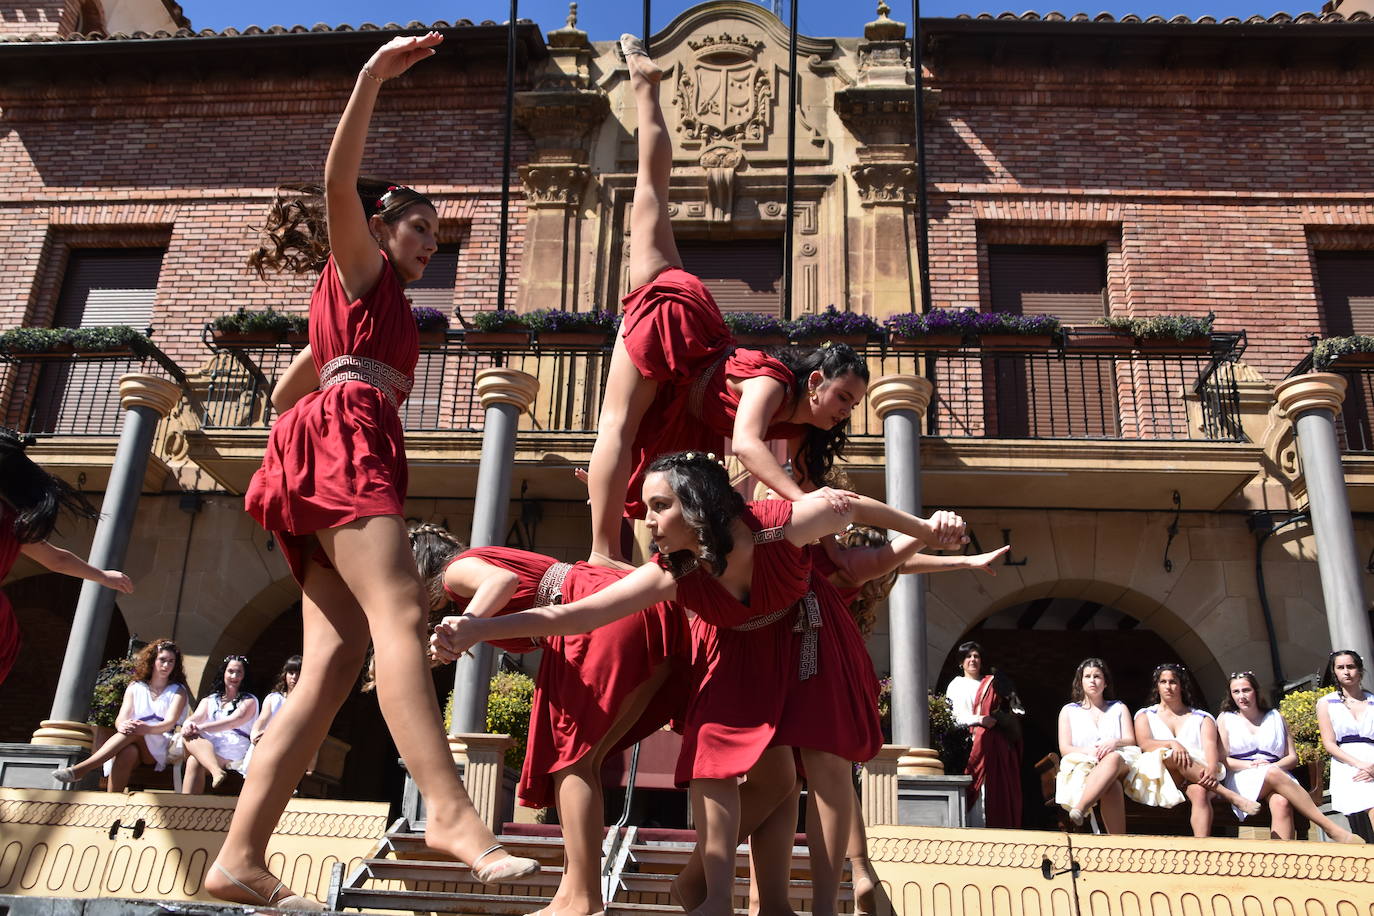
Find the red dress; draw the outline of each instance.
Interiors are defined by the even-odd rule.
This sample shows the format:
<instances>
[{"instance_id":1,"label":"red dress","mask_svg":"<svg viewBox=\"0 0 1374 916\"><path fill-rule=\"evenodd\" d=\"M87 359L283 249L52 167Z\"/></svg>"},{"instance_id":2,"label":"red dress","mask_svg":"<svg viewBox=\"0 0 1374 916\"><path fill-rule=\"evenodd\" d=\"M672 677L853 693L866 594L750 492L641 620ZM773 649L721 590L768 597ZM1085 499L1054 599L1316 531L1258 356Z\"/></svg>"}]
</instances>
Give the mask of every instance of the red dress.
<instances>
[{"instance_id":1,"label":"red dress","mask_svg":"<svg viewBox=\"0 0 1374 916\"><path fill-rule=\"evenodd\" d=\"M641 716L607 753L612 754L639 741L683 714L691 694L690 639L684 614L675 604L661 603L584 634L545 637L541 642L544 652L536 680L525 759L518 794L522 805L538 808L555 805L554 774L579 760L606 736L626 698L666 662L674 667ZM501 615L550 603L571 603L622 579L627 572L580 563L564 564L539 554L499 547L472 548L454 559L474 557L518 575L517 589ZM539 648L529 640L503 640L492 643L511 652ZM458 608L465 608L470 600L449 592Z\"/></svg>"},{"instance_id":2,"label":"red dress","mask_svg":"<svg viewBox=\"0 0 1374 916\"><path fill-rule=\"evenodd\" d=\"M0 685L4 682L17 657L21 642L20 629L10 602L4 593L0 590ZM21 545L14 532L14 515L6 509L0 509L0 580L4 579L11 571L19 555Z\"/></svg>"},{"instance_id":3,"label":"red dress","mask_svg":"<svg viewBox=\"0 0 1374 916\"><path fill-rule=\"evenodd\" d=\"M782 533L791 516L792 504L784 500L749 503L743 519L756 534L749 605L742 604L705 570L697 569L678 580L678 602L699 615L692 625L703 679L688 711L676 777L681 785L694 778L734 778L747 772L769 746L818 749L856 762L874 757L883 742L877 712L876 676L860 635L835 589L812 569L809 551L791 545Z\"/></svg>"},{"instance_id":4,"label":"red dress","mask_svg":"<svg viewBox=\"0 0 1374 916\"><path fill-rule=\"evenodd\" d=\"M408 389L392 388L396 405L382 389L363 381L346 381L311 392L278 417L272 428L261 468L255 473L245 498L247 513L277 537L297 581L302 581L315 531L338 527L363 517L402 514L408 479L403 432L396 408ZM387 260L373 288L360 299L350 300L343 289L332 255L311 294L309 336L316 367L321 369L337 357L353 356L381 362L409 382L418 358L418 331L400 282ZM322 552L316 549L312 557L327 565Z\"/></svg>"},{"instance_id":5,"label":"red dress","mask_svg":"<svg viewBox=\"0 0 1374 916\"><path fill-rule=\"evenodd\" d=\"M660 455L689 449L724 455L726 437L732 434L738 401L726 384L726 376L738 380L762 375L777 379L791 392L793 375L781 362L758 351L733 349L733 340L710 293L697 277L672 267L623 298L622 334L629 357L642 376L660 383L655 399L647 410L632 443L633 470L626 496L625 515L642 519L646 512L640 496L648 465ZM796 424L774 424L766 431L764 439L789 439L804 429Z\"/></svg>"}]
</instances>

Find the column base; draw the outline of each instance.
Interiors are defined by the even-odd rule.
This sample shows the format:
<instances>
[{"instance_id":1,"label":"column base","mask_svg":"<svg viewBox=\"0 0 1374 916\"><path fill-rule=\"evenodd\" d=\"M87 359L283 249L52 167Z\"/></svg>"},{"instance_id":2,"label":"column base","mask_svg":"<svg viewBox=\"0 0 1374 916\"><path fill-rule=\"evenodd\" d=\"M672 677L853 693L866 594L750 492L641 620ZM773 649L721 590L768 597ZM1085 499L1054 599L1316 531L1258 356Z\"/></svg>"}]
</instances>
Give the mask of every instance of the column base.
<instances>
[{"instance_id":1,"label":"column base","mask_svg":"<svg viewBox=\"0 0 1374 916\"><path fill-rule=\"evenodd\" d=\"M904 746L884 745L873 759L864 764L860 773L860 807L864 825L892 825L900 823L898 807L898 760L907 755L910 749Z\"/></svg>"},{"instance_id":2,"label":"column base","mask_svg":"<svg viewBox=\"0 0 1374 916\"><path fill-rule=\"evenodd\" d=\"M940 776L945 774L944 766L937 753L934 749L913 747L897 760L897 773L906 776Z\"/></svg>"},{"instance_id":3,"label":"column base","mask_svg":"<svg viewBox=\"0 0 1374 916\"><path fill-rule=\"evenodd\" d=\"M915 826L970 827L966 797L972 778L965 775L952 776L944 775L898 775L897 780L897 824Z\"/></svg>"},{"instance_id":4,"label":"column base","mask_svg":"<svg viewBox=\"0 0 1374 916\"><path fill-rule=\"evenodd\" d=\"M502 823L513 816L515 776L504 767L504 753L514 741L510 736L479 733L462 733L448 736L449 745L459 776L481 818L493 832L499 833ZM402 812L414 830L422 830L426 819L425 803L412 776L407 773L402 802Z\"/></svg>"},{"instance_id":5,"label":"column base","mask_svg":"<svg viewBox=\"0 0 1374 916\"><path fill-rule=\"evenodd\" d=\"M71 765L89 756L89 748L70 745L42 745L15 743L0 744L0 787L11 788L50 789L93 788L99 771L88 776L81 785L59 783L51 776L54 770Z\"/></svg>"},{"instance_id":6,"label":"column base","mask_svg":"<svg viewBox=\"0 0 1374 916\"><path fill-rule=\"evenodd\" d=\"M93 750L93 728L86 723L63 720L44 720L32 736L30 744L42 746L81 746L89 753Z\"/></svg>"}]
</instances>

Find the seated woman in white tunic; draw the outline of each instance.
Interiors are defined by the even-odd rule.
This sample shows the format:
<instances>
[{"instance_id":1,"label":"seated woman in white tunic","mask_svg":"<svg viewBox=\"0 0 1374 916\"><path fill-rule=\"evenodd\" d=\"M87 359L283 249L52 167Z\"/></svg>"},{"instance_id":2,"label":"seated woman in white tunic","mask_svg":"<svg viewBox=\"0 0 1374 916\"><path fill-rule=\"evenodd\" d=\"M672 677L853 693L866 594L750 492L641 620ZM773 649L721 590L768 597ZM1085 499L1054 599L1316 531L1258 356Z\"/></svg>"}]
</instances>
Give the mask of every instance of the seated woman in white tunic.
<instances>
[{"instance_id":1,"label":"seated woman in white tunic","mask_svg":"<svg viewBox=\"0 0 1374 916\"><path fill-rule=\"evenodd\" d=\"M1317 702L1317 716L1324 746L1331 758L1330 790L1333 808L1347 816L1353 829L1367 841L1371 841L1369 813L1374 806L1374 694L1364 689L1362 681L1364 671L1362 658L1354 650L1339 650L1330 656L1323 684L1336 687L1336 691L1323 697Z\"/></svg>"},{"instance_id":2,"label":"seated woman in white tunic","mask_svg":"<svg viewBox=\"0 0 1374 916\"><path fill-rule=\"evenodd\" d=\"M1190 678L1184 666L1175 662L1156 666L1153 673L1152 699L1155 704L1138 712L1134 721L1143 757L1158 755L1176 782L1184 786L1183 793L1191 804L1190 823L1195 837L1209 837L1212 824L1211 794L1218 795L1248 815L1258 813L1261 806L1257 801L1243 797L1220 782L1225 773L1218 730L1214 718L1207 712L1193 708L1193 692Z\"/></svg>"},{"instance_id":3,"label":"seated woman in white tunic","mask_svg":"<svg viewBox=\"0 0 1374 916\"><path fill-rule=\"evenodd\" d=\"M258 713L257 698L241 689L247 676L247 661L243 656L231 655L225 658L215 681L212 694L204 699L182 729L187 753L186 773L182 789L183 794L197 794L204 791L205 775L210 774L212 787L218 787L232 770L240 773L250 745L250 731Z\"/></svg>"},{"instance_id":4,"label":"seated woman in white tunic","mask_svg":"<svg viewBox=\"0 0 1374 916\"><path fill-rule=\"evenodd\" d=\"M69 783L78 782L97 766L103 765L109 792L123 792L135 767L142 763L162 772L168 764L167 750L170 737L178 725L185 719L190 699L190 692L185 681L181 651L172 640L161 639L148 644L135 656L133 678L126 689L116 724L116 732L92 755L76 764L55 771L54 776L58 781Z\"/></svg>"},{"instance_id":5,"label":"seated woman in white tunic","mask_svg":"<svg viewBox=\"0 0 1374 916\"><path fill-rule=\"evenodd\" d=\"M244 758L241 771L246 776L249 770L254 750L274 717L286 703L290 693L295 687L300 675L302 659L301 655L293 655L286 660L281 669L272 690L262 701L261 708L250 734L250 746ZM313 759L306 773L313 771L315 763Z\"/></svg>"},{"instance_id":6,"label":"seated woman in white tunic","mask_svg":"<svg viewBox=\"0 0 1374 916\"><path fill-rule=\"evenodd\" d=\"M1058 738L1061 760L1056 782L1056 803L1067 810L1072 821L1080 825L1092 807L1099 804L1104 828L1109 833L1125 833L1123 783L1131 771L1131 765L1139 755L1131 720L1125 704L1112 699L1111 676L1105 662L1097 658L1087 658L1077 667L1071 689L1071 702L1061 709L1058 721Z\"/></svg>"},{"instance_id":7,"label":"seated woman in white tunic","mask_svg":"<svg viewBox=\"0 0 1374 916\"><path fill-rule=\"evenodd\" d=\"M1253 671L1231 675L1217 724L1221 742L1227 753L1225 786L1245 798L1268 803L1271 815L1271 837L1279 839L1295 839L1296 833L1292 813L1294 809L1317 825L1334 841L1359 843L1363 841L1321 814L1308 794L1288 772L1299 763L1291 735L1283 716L1266 702ZM1238 818L1244 820L1248 813L1233 807Z\"/></svg>"}]
</instances>

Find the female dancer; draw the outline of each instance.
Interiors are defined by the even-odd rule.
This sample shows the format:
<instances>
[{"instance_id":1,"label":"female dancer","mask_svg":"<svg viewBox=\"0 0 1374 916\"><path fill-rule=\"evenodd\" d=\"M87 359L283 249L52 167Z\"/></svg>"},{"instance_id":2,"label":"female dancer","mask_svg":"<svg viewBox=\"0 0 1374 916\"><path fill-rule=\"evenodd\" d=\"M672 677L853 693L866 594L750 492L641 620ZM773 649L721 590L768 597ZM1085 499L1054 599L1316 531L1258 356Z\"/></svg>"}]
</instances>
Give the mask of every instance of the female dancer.
<instances>
[{"instance_id":1,"label":"female dancer","mask_svg":"<svg viewBox=\"0 0 1374 916\"><path fill-rule=\"evenodd\" d=\"M1097 658L1087 658L1077 666L1071 688L1071 702L1061 709L1058 719L1058 740L1061 759L1056 782L1056 803L1067 810L1073 823L1081 824L1094 805L1099 805L1104 829L1109 833L1120 834L1125 832L1123 785L1140 753L1131 719L1125 704L1114 699L1110 672L1105 662ZM1183 798L1174 790L1175 805Z\"/></svg>"},{"instance_id":2,"label":"female dancer","mask_svg":"<svg viewBox=\"0 0 1374 916\"><path fill-rule=\"evenodd\" d=\"M1183 792L1191 804L1190 823L1195 837L1209 837L1212 823L1211 793L1219 796L1247 815L1257 814L1261 806L1257 801L1242 796L1219 781L1225 774L1223 755L1216 722L1210 714L1193 707L1191 680L1185 668L1179 663L1166 663L1156 667L1153 672L1152 705L1137 712L1135 719L1136 732L1143 755L1162 749L1165 766L1176 781L1184 785Z\"/></svg>"},{"instance_id":3,"label":"female dancer","mask_svg":"<svg viewBox=\"0 0 1374 916\"><path fill-rule=\"evenodd\" d=\"M258 714L259 705L256 696L242 689L249 673L247 659L240 655L229 655L224 658L218 671L210 695L204 698L181 730L187 754L182 794L200 794L204 789L205 775L210 773L212 789L220 786L230 771L241 772L251 744L251 729Z\"/></svg>"},{"instance_id":4,"label":"female dancer","mask_svg":"<svg viewBox=\"0 0 1374 916\"><path fill-rule=\"evenodd\" d=\"M811 480L820 480L845 446L848 415L867 392L868 370L864 360L845 344L769 356L753 350L735 350L714 300L699 279L683 270L667 210L672 148L659 100L660 69L647 57L643 43L628 34L620 38L637 104L639 164L631 216L629 281L633 290L624 300L624 320L613 353L588 472L593 532L592 563L623 566L619 537L622 514L643 518L645 508L639 497L648 463L657 455L687 449L723 453L726 434L745 468L785 500L802 499L805 494L783 469L765 442L774 439L802 439L799 459ZM824 487L815 494L842 510L847 496Z\"/></svg>"},{"instance_id":5,"label":"female dancer","mask_svg":"<svg viewBox=\"0 0 1374 916\"><path fill-rule=\"evenodd\" d=\"M1353 828L1367 841L1374 841L1370 828L1370 810L1374 808L1374 694L1364 689L1362 679L1364 671L1362 658L1354 650L1339 650L1331 654L1322 681L1323 685L1335 688L1334 692L1323 697L1317 702L1317 717L1324 747L1331 758L1330 788L1333 808L1347 816Z\"/></svg>"},{"instance_id":6,"label":"female dancer","mask_svg":"<svg viewBox=\"0 0 1374 916\"><path fill-rule=\"evenodd\" d=\"M54 572L90 580L125 594L133 593L133 585L129 577L120 571L97 569L70 552L52 545L45 540L54 532L58 516L63 510L87 519L98 519L98 512L82 495L73 490L63 481L47 473L24 454L29 440L12 430L0 426L0 580L7 576L21 554ZM7 598L0 591L0 685L4 682L17 657L21 639L17 619Z\"/></svg>"},{"instance_id":7,"label":"female dancer","mask_svg":"<svg viewBox=\"0 0 1374 916\"><path fill-rule=\"evenodd\" d=\"M604 909L600 879L600 850L605 827L600 770L606 757L643 739L685 711L691 695L691 647L685 614L673 604L661 603L585 634L552 636L536 645L529 640L497 641L498 647L519 653L544 648L537 677L518 796L525 807L556 807L564 834L565 867L556 892L543 913L594 915ZM452 606L456 612L482 618L551 603L574 601L622 579L626 572L582 563L567 564L536 553L501 547L467 549L441 526L425 524L411 529L411 541L421 576L428 584L433 608Z\"/></svg>"},{"instance_id":8,"label":"female dancer","mask_svg":"<svg viewBox=\"0 0 1374 916\"><path fill-rule=\"evenodd\" d=\"M310 905L267 872L265 850L273 828L361 668L370 640L375 644L379 703L398 748L427 803L427 845L469 863L477 880L486 883L509 880L538 870L536 861L506 856L470 802L453 766L422 645L414 637L425 625L427 604L409 547L403 516L407 471L397 404L408 393L419 340L402 286L419 278L436 248L437 212L417 191L394 184L362 182L357 177L367 131L380 86L434 53L443 36L432 32L423 37L397 37L377 51L359 73L326 160L324 190L326 241L319 232L319 199L279 201L274 252L257 254L257 263L302 270L324 268L311 298L310 347L320 365L321 389L304 395L274 423L262 467L255 475L246 497L247 509L279 542L303 591L304 666L293 696L258 746L228 834L205 885L213 895L236 902L290 906Z\"/></svg>"},{"instance_id":9,"label":"female dancer","mask_svg":"<svg viewBox=\"0 0 1374 916\"><path fill-rule=\"evenodd\" d=\"M53 775L60 782L77 783L95 767L103 764L108 779L107 791L124 792L134 767L141 763L154 766L159 773L167 767L167 751L172 731L185 719L190 693L184 674L182 652L172 640L159 639L143 647L135 657L133 677L126 689L116 723L116 732L94 754L74 765L56 770Z\"/></svg>"},{"instance_id":10,"label":"female dancer","mask_svg":"<svg viewBox=\"0 0 1374 916\"><path fill-rule=\"evenodd\" d=\"M1338 826L1317 809L1310 796L1288 772L1298 764L1298 757L1287 724L1279 711L1271 708L1261 693L1257 679L1251 671L1231 675L1217 722L1221 743L1226 750L1226 787L1249 799L1268 802L1271 814L1271 837L1292 840L1297 836L1291 811L1295 808L1337 842L1362 843L1360 838ZM1236 808L1236 816L1243 821L1248 814Z\"/></svg>"},{"instance_id":11,"label":"female dancer","mask_svg":"<svg viewBox=\"0 0 1374 916\"><path fill-rule=\"evenodd\" d=\"M537 608L494 619L448 618L435 629L434 649L445 658L482 639L587 631L658 602L676 600L699 615L693 625L703 679L687 713L677 780L690 783L694 816L705 864L707 900L692 912L714 914L730 911L737 837L758 825L741 823L740 775L757 776L761 767L791 773L793 748L798 750L820 813L808 836L830 883L839 884L854 797L850 762L870 759L882 742L876 708L876 679L862 639L831 584L813 573L804 546L855 521L899 530L934 546L953 546L963 539L963 522L951 513L939 513L931 520L919 519L858 495L842 514L823 501L766 501L745 505L722 466L706 456L692 452L661 456L651 464L643 489L647 526L660 552L660 562L643 565L618 583L571 604ZM762 820L790 790L794 779L771 782L779 797L756 808ZM830 916L837 902L817 898L812 911Z\"/></svg>"},{"instance_id":12,"label":"female dancer","mask_svg":"<svg viewBox=\"0 0 1374 916\"><path fill-rule=\"evenodd\" d=\"M253 724L250 736L250 745L244 758L241 770L244 774L248 772L255 749L275 715L285 704L299 677L302 659L300 655L293 655L284 662L271 692L263 699L259 713ZM314 767L314 761L307 767L307 772Z\"/></svg>"}]
</instances>

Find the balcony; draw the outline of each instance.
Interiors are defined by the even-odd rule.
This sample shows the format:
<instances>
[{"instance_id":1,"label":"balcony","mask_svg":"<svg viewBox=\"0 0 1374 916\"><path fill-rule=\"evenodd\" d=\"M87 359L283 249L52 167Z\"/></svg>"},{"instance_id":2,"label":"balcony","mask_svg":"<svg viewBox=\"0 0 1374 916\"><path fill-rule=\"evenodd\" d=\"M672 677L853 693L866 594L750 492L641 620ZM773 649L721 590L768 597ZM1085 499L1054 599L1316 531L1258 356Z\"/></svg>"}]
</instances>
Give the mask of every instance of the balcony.
<instances>
[{"instance_id":1,"label":"balcony","mask_svg":"<svg viewBox=\"0 0 1374 916\"><path fill-rule=\"evenodd\" d=\"M1339 361L1322 371L1338 375L1346 381L1347 387L1341 410L1336 415L1336 435L1342 454L1348 496L1353 511L1374 512L1374 364ZM1313 371L1313 357L1309 354L1289 374L1289 378Z\"/></svg>"},{"instance_id":2,"label":"balcony","mask_svg":"<svg viewBox=\"0 0 1374 916\"><path fill-rule=\"evenodd\" d=\"M1258 449L1244 441L1234 364L1245 346L1244 334L1218 334L1201 350L1101 352L1062 348L1015 351L901 349L875 342L863 348L873 376L905 372L933 378L937 391L927 415L922 457L927 502L964 505L1084 505L1085 484L1101 491L1094 503L1133 508L1170 508L1175 490L1189 508L1214 508L1255 474ZM567 498L567 468L585 465L592 445L610 353L607 347L554 348L537 344L517 349L473 350L454 332L438 347L422 349L411 396L401 410L411 465L411 494L436 497L472 492L480 449L482 414L472 383L478 371L491 366L517 368L541 379L539 398L522 420L516 456L517 470L536 498ZM259 462L274 414L268 394L299 348L288 343L221 346L206 338L211 353L203 428L191 435L191 457L229 489L241 493ZM854 417L848 468L858 485L881 493L883 446L879 419L867 409Z\"/></svg>"}]
</instances>

